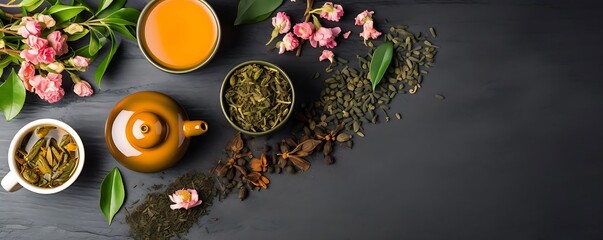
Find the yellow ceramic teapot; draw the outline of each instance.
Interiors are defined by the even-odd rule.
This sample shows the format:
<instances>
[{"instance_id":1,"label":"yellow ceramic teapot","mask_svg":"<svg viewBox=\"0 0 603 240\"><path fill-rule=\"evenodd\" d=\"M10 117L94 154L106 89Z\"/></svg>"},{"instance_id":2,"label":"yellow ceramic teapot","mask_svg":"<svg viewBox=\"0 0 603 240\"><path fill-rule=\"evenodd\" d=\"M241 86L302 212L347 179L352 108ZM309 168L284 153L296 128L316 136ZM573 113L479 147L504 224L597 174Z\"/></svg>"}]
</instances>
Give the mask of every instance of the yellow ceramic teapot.
<instances>
[{"instance_id":1,"label":"yellow ceramic teapot","mask_svg":"<svg viewBox=\"0 0 603 240\"><path fill-rule=\"evenodd\" d=\"M172 98L159 92L145 91L129 95L117 103L109 115L105 127L105 140L110 152L116 160L129 169L140 172L157 172L172 166L182 158L190 144L190 137L204 134L208 129L207 123L203 121L189 121L188 116L181 106Z\"/></svg>"}]
</instances>

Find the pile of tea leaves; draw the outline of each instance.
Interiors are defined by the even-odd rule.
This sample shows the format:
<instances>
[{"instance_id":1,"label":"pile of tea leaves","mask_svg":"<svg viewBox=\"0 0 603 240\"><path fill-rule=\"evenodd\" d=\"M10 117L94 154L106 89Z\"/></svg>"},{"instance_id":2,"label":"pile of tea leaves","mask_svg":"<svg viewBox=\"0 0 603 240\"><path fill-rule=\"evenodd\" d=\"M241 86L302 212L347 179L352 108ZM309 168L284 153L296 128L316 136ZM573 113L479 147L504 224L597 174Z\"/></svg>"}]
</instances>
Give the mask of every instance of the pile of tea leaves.
<instances>
[{"instance_id":1,"label":"pile of tea leaves","mask_svg":"<svg viewBox=\"0 0 603 240\"><path fill-rule=\"evenodd\" d=\"M147 194L143 202L137 205L133 212L127 212L126 221L130 228L130 235L136 239L168 239L185 235L192 226L198 221L200 217L207 214L207 208L211 206L216 195L214 177L209 174L205 174L198 171L190 171L174 180L163 192L155 192ZM188 210L182 209L173 210L169 207L172 203L168 196L181 189L196 189L202 202L202 204Z\"/></svg>"}]
</instances>

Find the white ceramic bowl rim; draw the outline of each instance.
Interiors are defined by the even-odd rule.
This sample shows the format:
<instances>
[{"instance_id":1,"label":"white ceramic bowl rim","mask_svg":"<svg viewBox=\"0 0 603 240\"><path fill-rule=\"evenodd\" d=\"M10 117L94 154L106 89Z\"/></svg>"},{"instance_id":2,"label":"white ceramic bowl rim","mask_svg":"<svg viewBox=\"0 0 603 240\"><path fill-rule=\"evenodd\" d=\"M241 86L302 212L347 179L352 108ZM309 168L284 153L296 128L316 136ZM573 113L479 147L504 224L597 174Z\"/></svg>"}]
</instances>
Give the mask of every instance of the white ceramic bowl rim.
<instances>
[{"instance_id":1,"label":"white ceramic bowl rim","mask_svg":"<svg viewBox=\"0 0 603 240\"><path fill-rule=\"evenodd\" d=\"M83 143L80 137L74 129L65 123L61 121L53 119L38 119L27 124L18 131L13 138L10 144L8 154L8 162L10 171L18 171L16 163L14 158L14 154L17 150L17 146L19 146L24 136L28 133L32 131L37 127L43 125L51 125L56 126L70 134L74 139L78 146L78 153L79 157L78 164L74 170L73 174L66 182L59 186L54 188L41 188L29 183L22 178L20 174L14 174L18 177L17 182L23 187L33 192L43 194L51 194L59 192L65 189L75 182L83 168L85 159L85 152Z\"/></svg>"}]
</instances>

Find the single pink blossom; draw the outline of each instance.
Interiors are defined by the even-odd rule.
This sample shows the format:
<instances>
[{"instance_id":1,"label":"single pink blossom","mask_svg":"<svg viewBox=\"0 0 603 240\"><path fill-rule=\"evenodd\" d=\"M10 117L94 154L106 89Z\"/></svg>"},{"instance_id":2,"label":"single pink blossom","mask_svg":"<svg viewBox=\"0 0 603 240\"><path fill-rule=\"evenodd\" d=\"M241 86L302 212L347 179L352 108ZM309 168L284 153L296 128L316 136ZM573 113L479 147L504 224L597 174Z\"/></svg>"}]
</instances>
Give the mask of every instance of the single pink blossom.
<instances>
[{"instance_id":1,"label":"single pink blossom","mask_svg":"<svg viewBox=\"0 0 603 240\"><path fill-rule=\"evenodd\" d=\"M73 65L76 67L82 67L84 68L89 66L90 60L91 59L80 56L75 56L73 59Z\"/></svg>"},{"instance_id":2,"label":"single pink blossom","mask_svg":"<svg viewBox=\"0 0 603 240\"><path fill-rule=\"evenodd\" d=\"M94 92L91 86L87 81L83 80L79 80L74 86L74 88L73 90L78 96L83 97L91 96Z\"/></svg>"},{"instance_id":3,"label":"single pink blossom","mask_svg":"<svg viewBox=\"0 0 603 240\"><path fill-rule=\"evenodd\" d=\"M283 38L282 42L280 42L279 50L279 54L283 54L286 51L292 51L296 48L297 48L299 44L299 40L291 33L287 33Z\"/></svg>"},{"instance_id":4,"label":"single pink blossom","mask_svg":"<svg viewBox=\"0 0 603 240\"><path fill-rule=\"evenodd\" d=\"M382 33L376 30L373 26L373 21L368 21L364 23L363 28L363 32L360 33L360 35L365 41L369 39L377 39Z\"/></svg>"},{"instance_id":5,"label":"single pink blossom","mask_svg":"<svg viewBox=\"0 0 603 240\"><path fill-rule=\"evenodd\" d=\"M284 12L278 12L276 16L272 18L272 24L274 27L273 31L272 31L270 40L265 44L268 45L277 37L279 33L282 34L289 32L291 28L291 24L289 16Z\"/></svg>"},{"instance_id":6,"label":"single pink blossom","mask_svg":"<svg viewBox=\"0 0 603 240\"><path fill-rule=\"evenodd\" d=\"M291 24L289 16L284 12L278 12L276 16L272 18L272 25L277 29L280 34L288 33L291 27Z\"/></svg>"},{"instance_id":7,"label":"single pink blossom","mask_svg":"<svg viewBox=\"0 0 603 240\"><path fill-rule=\"evenodd\" d=\"M323 50L321 56L319 57L319 61L323 61L328 59L332 64L334 60L334 53L332 51L328 50Z\"/></svg>"},{"instance_id":8,"label":"single pink blossom","mask_svg":"<svg viewBox=\"0 0 603 240\"><path fill-rule=\"evenodd\" d=\"M60 56L68 52L68 47L66 41L67 38L65 34L61 34L61 32L59 31L54 31L48 35L47 38L50 44L56 53L57 56Z\"/></svg>"},{"instance_id":9,"label":"single pink blossom","mask_svg":"<svg viewBox=\"0 0 603 240\"><path fill-rule=\"evenodd\" d=\"M55 103L62 99L65 93L64 89L61 87L62 83L62 74L48 73L46 77L40 76L42 75L37 75L32 79L30 81L31 86L34 88L36 94L42 99L50 103Z\"/></svg>"},{"instance_id":10,"label":"single pink blossom","mask_svg":"<svg viewBox=\"0 0 603 240\"><path fill-rule=\"evenodd\" d=\"M294 26L293 29L294 34L298 37L302 39L306 39L306 40L311 38L314 32L314 26L312 23L306 22L302 22L304 23L299 23Z\"/></svg>"},{"instance_id":11,"label":"single pink blossom","mask_svg":"<svg viewBox=\"0 0 603 240\"><path fill-rule=\"evenodd\" d=\"M27 91L33 92L33 88L29 82L30 80L34 78L35 74L35 66L27 61L23 61L19 70L18 75L23 82L24 85Z\"/></svg>"},{"instance_id":12,"label":"single pink blossom","mask_svg":"<svg viewBox=\"0 0 603 240\"><path fill-rule=\"evenodd\" d=\"M186 210L199 205L203 202L199 199L197 191L194 189L180 189L182 190L177 190L174 194L170 195L168 195L171 201L175 203L175 204L169 205L172 210L183 208L188 209Z\"/></svg>"},{"instance_id":13,"label":"single pink blossom","mask_svg":"<svg viewBox=\"0 0 603 240\"><path fill-rule=\"evenodd\" d=\"M37 61L40 63L49 64L55 61L56 52L55 51L52 47L46 47L44 48L39 50L37 57Z\"/></svg>"},{"instance_id":14,"label":"single pink blossom","mask_svg":"<svg viewBox=\"0 0 603 240\"><path fill-rule=\"evenodd\" d=\"M334 4L331 2L326 2L320 9L321 11L319 16L330 21L332 21L339 22L340 18L344 15L344 11L342 6L338 4Z\"/></svg>"},{"instance_id":15,"label":"single pink blossom","mask_svg":"<svg viewBox=\"0 0 603 240\"><path fill-rule=\"evenodd\" d=\"M320 27L314 34L310 40L310 42L313 47L324 46L328 48L333 48L337 45L337 41L336 43L335 39L339 34L341 31L340 27L330 28Z\"/></svg>"},{"instance_id":16,"label":"single pink blossom","mask_svg":"<svg viewBox=\"0 0 603 240\"><path fill-rule=\"evenodd\" d=\"M360 26L364 24L364 23L368 21L373 21L372 16L374 13L374 11L370 11L366 10L356 16L355 21L355 25Z\"/></svg>"},{"instance_id":17,"label":"single pink blossom","mask_svg":"<svg viewBox=\"0 0 603 240\"><path fill-rule=\"evenodd\" d=\"M40 24L36 20L31 17L25 17L23 18L22 19L21 26L18 28L17 33L23 37L26 38L31 35L38 36L40 36L41 30L42 28Z\"/></svg>"},{"instance_id":18,"label":"single pink blossom","mask_svg":"<svg viewBox=\"0 0 603 240\"><path fill-rule=\"evenodd\" d=\"M26 43L29 47L31 49L35 49L39 50L44 48L47 47L48 43L48 42L46 39L42 38L32 35L31 35L27 37Z\"/></svg>"},{"instance_id":19,"label":"single pink blossom","mask_svg":"<svg viewBox=\"0 0 603 240\"><path fill-rule=\"evenodd\" d=\"M50 28L54 26L55 26L56 22L51 16L42 14L39 14L37 17L37 21L44 24L46 28Z\"/></svg>"},{"instance_id":20,"label":"single pink blossom","mask_svg":"<svg viewBox=\"0 0 603 240\"><path fill-rule=\"evenodd\" d=\"M36 65L39 63L37 58L39 53L40 52L36 49L23 49L20 54L21 58L25 59L26 61Z\"/></svg>"},{"instance_id":21,"label":"single pink blossom","mask_svg":"<svg viewBox=\"0 0 603 240\"><path fill-rule=\"evenodd\" d=\"M348 31L344 33L343 36L344 39L348 39L348 38L351 33L351 31Z\"/></svg>"}]
</instances>

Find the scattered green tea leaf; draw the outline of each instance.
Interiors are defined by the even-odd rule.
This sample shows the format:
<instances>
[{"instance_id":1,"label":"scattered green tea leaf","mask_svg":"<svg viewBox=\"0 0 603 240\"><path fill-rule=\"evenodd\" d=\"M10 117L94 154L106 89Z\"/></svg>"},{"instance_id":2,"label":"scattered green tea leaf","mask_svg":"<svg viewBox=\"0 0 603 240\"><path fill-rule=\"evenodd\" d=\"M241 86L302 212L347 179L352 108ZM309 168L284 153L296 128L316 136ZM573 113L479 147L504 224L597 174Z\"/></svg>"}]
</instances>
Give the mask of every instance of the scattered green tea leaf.
<instances>
[{"instance_id":1,"label":"scattered green tea leaf","mask_svg":"<svg viewBox=\"0 0 603 240\"><path fill-rule=\"evenodd\" d=\"M262 21L268 18L272 13L275 10L282 4L282 0L240 0L237 12L237 16L235 20L234 25L248 24Z\"/></svg>"},{"instance_id":2,"label":"scattered green tea leaf","mask_svg":"<svg viewBox=\"0 0 603 240\"><path fill-rule=\"evenodd\" d=\"M435 98L439 100L444 100L445 98L446 97L440 94L435 94Z\"/></svg>"},{"instance_id":3,"label":"scattered green tea leaf","mask_svg":"<svg viewBox=\"0 0 603 240\"><path fill-rule=\"evenodd\" d=\"M12 70L10 74L4 83L0 87L0 104L0 108L4 115L6 120L9 121L19 114L24 104L26 96L26 91L24 86L22 82L16 73Z\"/></svg>"},{"instance_id":4,"label":"scattered green tea leaf","mask_svg":"<svg viewBox=\"0 0 603 240\"><path fill-rule=\"evenodd\" d=\"M393 55L393 42L387 41L378 47L377 47L373 55L370 65L370 70L369 74L371 79L373 92L376 87L383 77L387 70L391 62Z\"/></svg>"},{"instance_id":5,"label":"scattered green tea leaf","mask_svg":"<svg viewBox=\"0 0 603 240\"><path fill-rule=\"evenodd\" d=\"M125 191L122 178L119 170L116 166L105 178L102 183L101 187L100 198L100 208L107 220L110 225L115 214L120 210L125 198Z\"/></svg>"}]
</instances>

